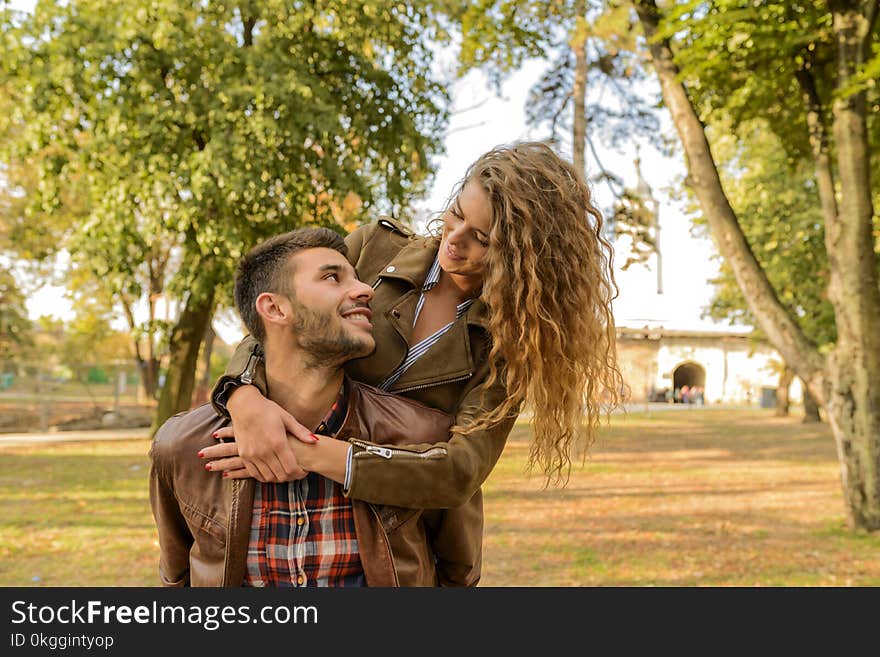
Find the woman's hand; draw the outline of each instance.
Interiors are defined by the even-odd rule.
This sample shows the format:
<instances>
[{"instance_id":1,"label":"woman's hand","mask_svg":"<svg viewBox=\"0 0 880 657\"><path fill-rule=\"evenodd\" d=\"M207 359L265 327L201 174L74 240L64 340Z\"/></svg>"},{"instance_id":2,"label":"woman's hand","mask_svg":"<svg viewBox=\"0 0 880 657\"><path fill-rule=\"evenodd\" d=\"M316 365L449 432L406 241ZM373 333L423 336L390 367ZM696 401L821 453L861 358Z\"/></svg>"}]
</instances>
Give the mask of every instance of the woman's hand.
<instances>
[{"instance_id":1,"label":"woman's hand","mask_svg":"<svg viewBox=\"0 0 880 657\"><path fill-rule=\"evenodd\" d=\"M312 443L316 441L311 432L299 423L293 416L278 405L262 396L257 388L248 385L235 389L226 404L234 425L221 429L215 434L215 438L235 438L239 462L247 474L237 473L235 477L250 476L263 482L279 483L304 478L307 473L299 464L293 450L288 442L288 434L306 443ZM228 450L217 450L228 444L220 444L202 450L203 458L230 457ZM219 468L212 465L211 470L230 471L229 467ZM233 470L242 470L241 466Z\"/></svg>"},{"instance_id":2,"label":"woman's hand","mask_svg":"<svg viewBox=\"0 0 880 657\"><path fill-rule=\"evenodd\" d=\"M328 436L316 436L317 443L307 444L288 436L288 443L306 473L315 472L340 483L345 482L349 445L346 441L338 440ZM247 478L251 476L245 467L245 463L239 455L238 446L235 442L227 442L208 447L199 452L199 457L207 461L205 467L209 471L222 473L223 477L235 479ZM226 427L215 432L215 437L221 439L232 435L232 427ZM262 481L262 476L254 478Z\"/></svg>"},{"instance_id":3,"label":"woman's hand","mask_svg":"<svg viewBox=\"0 0 880 657\"><path fill-rule=\"evenodd\" d=\"M234 442L221 443L205 448L197 455L206 461L205 468L210 471L221 473L223 477L238 479L247 478L252 476L246 467L244 460L238 455L238 445ZM221 433L232 429L228 427L216 432L215 437L222 438ZM253 477L261 482L266 483L261 476Z\"/></svg>"}]
</instances>

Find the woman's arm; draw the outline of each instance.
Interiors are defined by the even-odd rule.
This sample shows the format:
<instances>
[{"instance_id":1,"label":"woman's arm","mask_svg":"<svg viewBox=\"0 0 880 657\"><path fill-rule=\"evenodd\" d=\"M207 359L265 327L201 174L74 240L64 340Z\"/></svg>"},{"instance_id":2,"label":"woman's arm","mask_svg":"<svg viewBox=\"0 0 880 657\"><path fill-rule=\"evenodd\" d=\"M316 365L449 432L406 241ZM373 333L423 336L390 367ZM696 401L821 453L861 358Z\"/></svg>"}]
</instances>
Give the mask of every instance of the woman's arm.
<instances>
[{"instance_id":1,"label":"woman's arm","mask_svg":"<svg viewBox=\"0 0 880 657\"><path fill-rule=\"evenodd\" d=\"M516 418L508 418L495 426L466 435L452 433L446 442L389 445L386 441L371 442L354 439L349 442L321 435L316 444L304 444L291 439L290 446L301 466L306 470L319 473L340 483L345 483L346 468L351 448L351 466L348 496L372 503L414 508L448 508L461 506L470 500L488 476L502 451ZM212 470L226 470L231 478L248 476L242 469L242 461L236 458L236 443L224 443L203 450L204 459L218 459L211 463ZM476 385L465 397L454 422L465 425L483 412L479 402L485 385ZM503 384L496 383L486 392L485 403L490 409L503 400L506 393ZM219 431L218 437L232 436L231 428Z\"/></svg>"},{"instance_id":2,"label":"woman's arm","mask_svg":"<svg viewBox=\"0 0 880 657\"><path fill-rule=\"evenodd\" d=\"M368 502L414 508L445 508L458 507L470 500L488 476L501 454L516 418L510 417L491 427L466 435L452 433L448 441L430 444L390 445L353 441L351 480L347 495ZM485 383L471 389L464 398L455 417L455 424L465 426L473 419L482 415L481 397ZM483 402L488 410L497 406L506 396L505 387L497 381L486 392Z\"/></svg>"}]
</instances>

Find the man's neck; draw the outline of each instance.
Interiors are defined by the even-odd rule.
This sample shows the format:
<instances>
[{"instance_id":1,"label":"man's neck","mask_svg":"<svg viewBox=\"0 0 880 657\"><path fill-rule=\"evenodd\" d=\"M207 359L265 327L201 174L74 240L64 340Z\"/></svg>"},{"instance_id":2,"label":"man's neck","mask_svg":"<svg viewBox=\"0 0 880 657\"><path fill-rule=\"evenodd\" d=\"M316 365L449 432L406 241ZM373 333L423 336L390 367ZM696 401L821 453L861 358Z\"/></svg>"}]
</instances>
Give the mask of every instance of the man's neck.
<instances>
[{"instance_id":1,"label":"man's neck","mask_svg":"<svg viewBox=\"0 0 880 657\"><path fill-rule=\"evenodd\" d=\"M308 367L306 356L297 350L286 350L274 347L266 350L266 371L268 391L268 398L292 414L301 424L310 429L316 428L325 417L337 398L344 376L342 367Z\"/></svg>"}]
</instances>

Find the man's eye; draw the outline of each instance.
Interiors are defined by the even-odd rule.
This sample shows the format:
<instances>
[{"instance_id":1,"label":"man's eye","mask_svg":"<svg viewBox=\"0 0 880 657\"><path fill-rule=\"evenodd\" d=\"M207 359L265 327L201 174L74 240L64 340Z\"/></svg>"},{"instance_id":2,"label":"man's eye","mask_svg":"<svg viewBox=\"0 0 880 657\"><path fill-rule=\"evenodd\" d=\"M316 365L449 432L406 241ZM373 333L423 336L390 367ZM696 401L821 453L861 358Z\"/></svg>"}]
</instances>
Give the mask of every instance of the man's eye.
<instances>
[{"instance_id":1,"label":"man's eye","mask_svg":"<svg viewBox=\"0 0 880 657\"><path fill-rule=\"evenodd\" d=\"M339 278L338 274L332 273L325 276L325 280L329 280L331 279L337 282L339 281Z\"/></svg>"}]
</instances>

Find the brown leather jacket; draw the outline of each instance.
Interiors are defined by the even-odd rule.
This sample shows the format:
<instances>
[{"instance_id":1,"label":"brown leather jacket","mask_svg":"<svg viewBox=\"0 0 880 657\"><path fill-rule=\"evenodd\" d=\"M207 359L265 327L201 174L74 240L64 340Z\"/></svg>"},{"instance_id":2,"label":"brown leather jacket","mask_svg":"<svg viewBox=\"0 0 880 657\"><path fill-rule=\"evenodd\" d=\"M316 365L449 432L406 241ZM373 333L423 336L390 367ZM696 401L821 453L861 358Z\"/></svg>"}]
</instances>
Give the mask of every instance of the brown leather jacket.
<instances>
[{"instance_id":1,"label":"brown leather jacket","mask_svg":"<svg viewBox=\"0 0 880 657\"><path fill-rule=\"evenodd\" d=\"M207 471L197 454L202 448L216 443L211 434L229 422L206 404L171 418L158 429L151 450L150 500L159 532L161 581L164 586L242 586L246 572L246 561L256 481L252 479L229 480ZM352 504L360 556L368 586L433 586L438 584L435 556L429 545L421 510L371 504L355 499ZM393 444L417 434L430 441L440 440L448 434L452 419L449 415L423 405L347 379L348 413L336 437L353 442ZM463 559L452 552L439 557L454 563ZM455 550L455 545L444 545L440 549Z\"/></svg>"},{"instance_id":2,"label":"brown leather jacket","mask_svg":"<svg viewBox=\"0 0 880 657\"><path fill-rule=\"evenodd\" d=\"M386 455L367 450L368 445L355 445L349 497L375 503L429 509L422 515L436 550L471 555L466 560L441 567L441 583L479 579L481 566L483 518L481 486L500 456L515 419L510 418L494 426L468 435L453 433L439 442L427 441L415 433ZM347 374L356 380L377 386L405 359L419 293L440 245L438 239L417 236L394 220L385 218L358 228L345 238L349 258L361 280L372 284L376 292L371 303L376 349L370 356L350 361L345 366ZM486 408L496 407L507 395L502 381L488 386L490 338L487 327L488 309L479 298L440 340L397 381L390 391L452 414L457 425L466 425ZM226 411L215 402L228 381L246 378L266 393L263 363L251 353L257 341L248 336L239 345L212 394L212 401L220 414ZM451 573L447 582L444 573Z\"/></svg>"}]
</instances>

